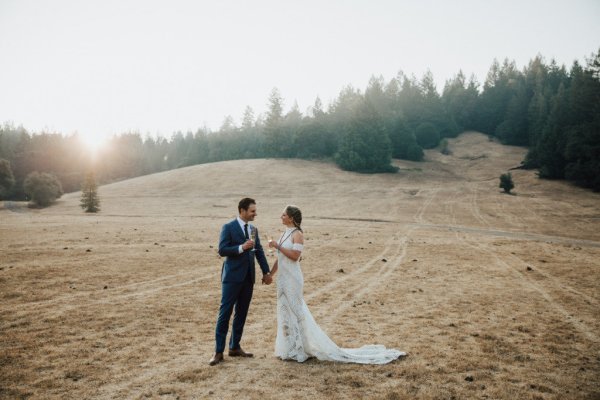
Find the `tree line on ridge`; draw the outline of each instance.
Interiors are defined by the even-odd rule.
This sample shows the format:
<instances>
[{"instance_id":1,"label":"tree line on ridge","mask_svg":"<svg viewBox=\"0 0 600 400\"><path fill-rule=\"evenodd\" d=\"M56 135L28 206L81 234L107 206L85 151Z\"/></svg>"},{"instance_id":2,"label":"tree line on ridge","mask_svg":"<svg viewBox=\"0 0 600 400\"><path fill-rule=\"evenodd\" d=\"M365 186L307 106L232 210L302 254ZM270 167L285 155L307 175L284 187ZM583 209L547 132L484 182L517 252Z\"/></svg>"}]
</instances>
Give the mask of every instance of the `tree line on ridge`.
<instances>
[{"instance_id":1,"label":"tree line on ridge","mask_svg":"<svg viewBox=\"0 0 600 400\"><path fill-rule=\"evenodd\" d=\"M93 167L98 180L104 183L187 166L226 160L273 157L333 160L341 169L366 173L393 172L392 158L422 161L424 149L436 148L443 139L455 137L463 131L472 130L485 133L508 145L525 146L529 149L522 167L538 169L540 178L566 179L580 186L600 191L600 50L582 64L576 60L569 69L553 61L547 62L540 55L534 58L521 70L511 61L493 62L482 86L473 76L467 78L461 71L446 82L440 95L431 73L427 72L419 79L401 72L389 81L373 76L364 91L350 86L343 89L332 103L325 108L319 98L303 113L295 103L284 113L284 99L276 88L270 93L266 114L257 115L247 106L239 127L229 115L216 133L202 127L194 132L175 132L169 139L152 137L130 132L112 137L92 165L77 135L43 132L34 134L6 122L0 129L0 161L0 192L0 199L25 199L24 181L34 171L54 174L66 192L79 190L86 171Z\"/></svg>"}]
</instances>

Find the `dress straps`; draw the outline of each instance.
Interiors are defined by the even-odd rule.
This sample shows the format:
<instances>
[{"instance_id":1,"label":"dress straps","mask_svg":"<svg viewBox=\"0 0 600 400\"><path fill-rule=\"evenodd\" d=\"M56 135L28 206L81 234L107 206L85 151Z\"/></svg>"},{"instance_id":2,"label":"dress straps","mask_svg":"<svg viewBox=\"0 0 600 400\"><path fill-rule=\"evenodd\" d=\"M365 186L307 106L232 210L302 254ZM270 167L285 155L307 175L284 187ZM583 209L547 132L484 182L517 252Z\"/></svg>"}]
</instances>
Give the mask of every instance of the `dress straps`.
<instances>
[{"instance_id":1,"label":"dress straps","mask_svg":"<svg viewBox=\"0 0 600 400\"><path fill-rule=\"evenodd\" d=\"M279 240L278 245L280 246L296 231L299 230L296 228L291 231L290 232L287 236L283 237L283 235L282 234L282 239Z\"/></svg>"}]
</instances>

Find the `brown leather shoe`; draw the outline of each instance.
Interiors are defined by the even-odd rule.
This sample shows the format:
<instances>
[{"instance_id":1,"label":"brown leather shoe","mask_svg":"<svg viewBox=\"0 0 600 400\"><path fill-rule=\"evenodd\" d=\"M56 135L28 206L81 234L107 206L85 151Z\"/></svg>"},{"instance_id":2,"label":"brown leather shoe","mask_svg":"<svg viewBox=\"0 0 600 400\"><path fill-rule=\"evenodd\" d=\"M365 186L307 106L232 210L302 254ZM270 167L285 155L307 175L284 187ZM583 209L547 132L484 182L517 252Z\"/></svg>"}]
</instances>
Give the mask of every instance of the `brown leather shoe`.
<instances>
[{"instance_id":1,"label":"brown leather shoe","mask_svg":"<svg viewBox=\"0 0 600 400\"><path fill-rule=\"evenodd\" d=\"M224 361L223 353L218 353L218 352L213 355L214 356L210 359L209 364L211 366L212 366L216 365L221 362Z\"/></svg>"},{"instance_id":2,"label":"brown leather shoe","mask_svg":"<svg viewBox=\"0 0 600 400\"><path fill-rule=\"evenodd\" d=\"M253 354L244 352L241 348L237 349L230 349L228 353L229 356L232 357L253 357Z\"/></svg>"}]
</instances>

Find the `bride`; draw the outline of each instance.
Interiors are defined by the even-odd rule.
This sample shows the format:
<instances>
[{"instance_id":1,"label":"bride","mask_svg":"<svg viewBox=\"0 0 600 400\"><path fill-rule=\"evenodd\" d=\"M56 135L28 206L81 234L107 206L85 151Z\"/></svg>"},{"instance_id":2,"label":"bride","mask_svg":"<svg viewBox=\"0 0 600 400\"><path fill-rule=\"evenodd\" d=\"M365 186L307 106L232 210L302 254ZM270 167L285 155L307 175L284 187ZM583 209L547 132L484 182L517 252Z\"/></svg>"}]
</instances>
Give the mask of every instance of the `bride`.
<instances>
[{"instance_id":1,"label":"bride","mask_svg":"<svg viewBox=\"0 0 600 400\"><path fill-rule=\"evenodd\" d=\"M381 345L368 345L354 349L338 347L317 324L311 314L303 298L303 276L300 266L299 259L303 249L303 236L301 227L302 215L298 208L290 205L286 207L281 217L282 222L287 228L277 242L273 241L268 242L270 247L277 249L277 259L271 271L272 275L279 271L276 278L277 290L277 334L274 354L284 360L290 359L302 362L312 357L322 360L351 363L374 364L385 364L407 354L394 349L387 349Z\"/></svg>"}]
</instances>

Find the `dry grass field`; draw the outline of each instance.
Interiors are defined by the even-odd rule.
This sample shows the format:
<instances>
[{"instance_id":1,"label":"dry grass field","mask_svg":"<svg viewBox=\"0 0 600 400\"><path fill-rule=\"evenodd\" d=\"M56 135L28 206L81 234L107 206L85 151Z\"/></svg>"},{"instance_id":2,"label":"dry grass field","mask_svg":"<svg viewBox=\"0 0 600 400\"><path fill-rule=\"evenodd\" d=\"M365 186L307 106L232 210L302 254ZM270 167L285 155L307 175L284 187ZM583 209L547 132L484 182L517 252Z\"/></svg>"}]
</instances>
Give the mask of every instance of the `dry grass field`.
<instances>
[{"instance_id":1,"label":"dry grass field","mask_svg":"<svg viewBox=\"0 0 600 400\"><path fill-rule=\"evenodd\" d=\"M243 160L190 167L101 186L101 213L86 216L79 207L79 193L67 194L49 209L35 210L6 205L0 212L0 398L107 399L312 399L316 398L431 399L600 399L600 195L560 182L538 180L534 171L512 170L516 196L500 193L498 175L520 164L526 150L490 142L484 134L468 133L450 141L451 156L428 150L425 163L398 161L398 174L363 175L341 171L332 164L297 160ZM241 346L255 353L254 359L230 359L215 368L207 365L214 348L214 330L220 295L221 260L216 251L220 227L236 215L236 203L246 194L258 200L257 224L263 239L283 230L278 218L285 204L292 203L303 209L306 246L302 262L306 300L317 321L338 344L346 348L376 343L406 351L409 356L384 366L338 364L311 360L301 364L273 357L276 323L275 287L257 284Z\"/></svg>"}]
</instances>

